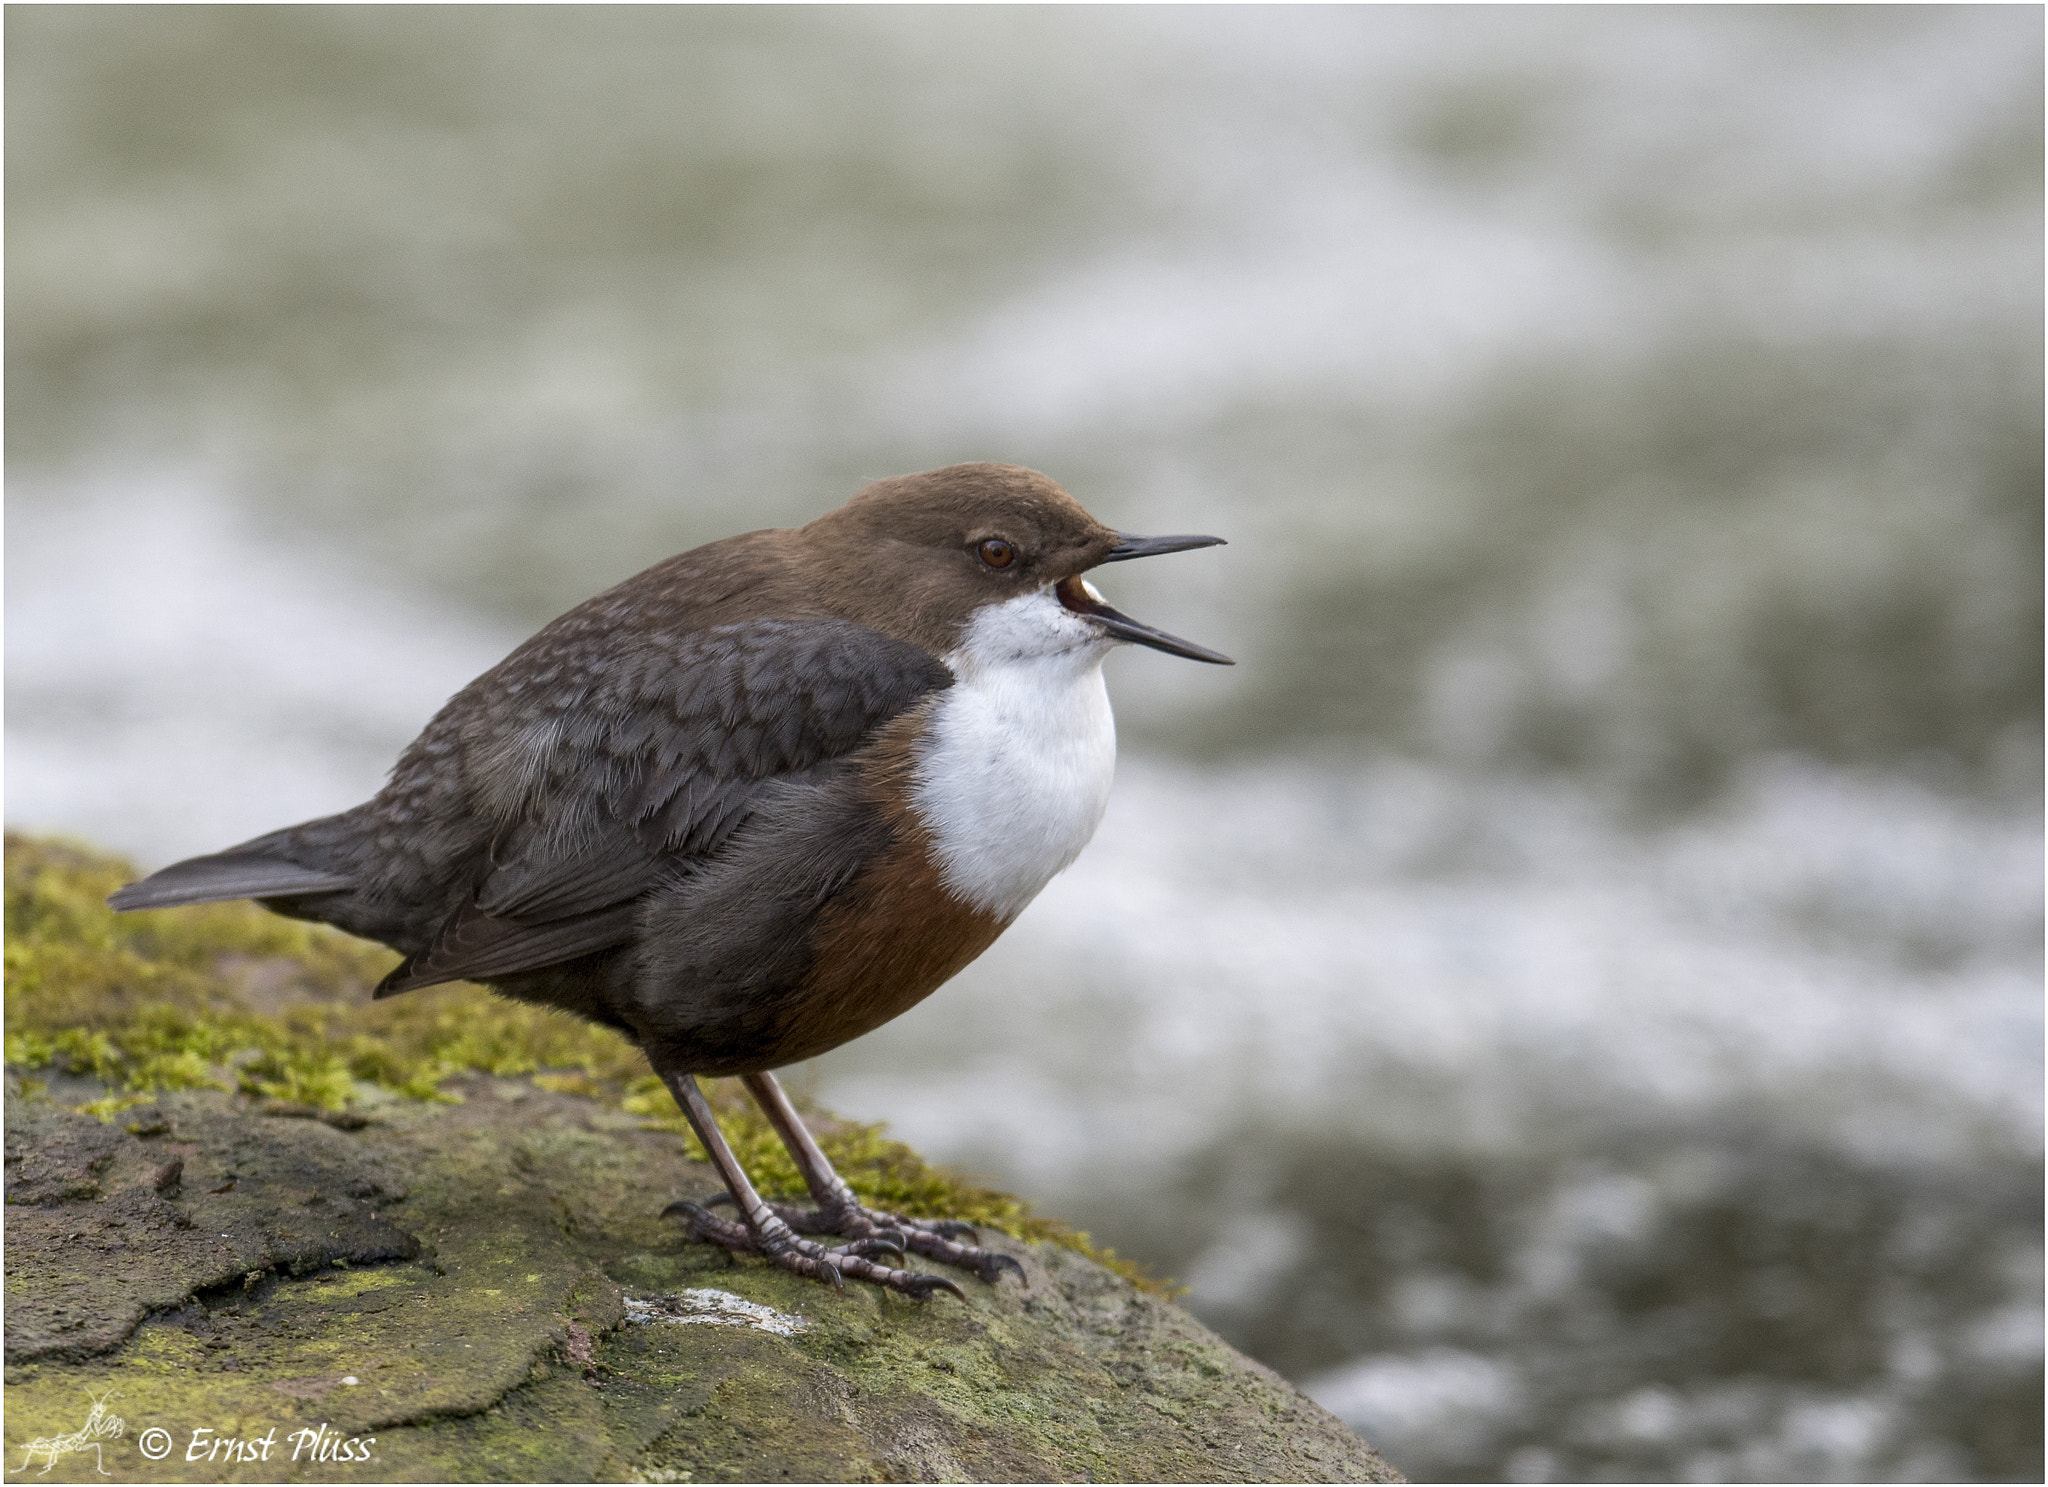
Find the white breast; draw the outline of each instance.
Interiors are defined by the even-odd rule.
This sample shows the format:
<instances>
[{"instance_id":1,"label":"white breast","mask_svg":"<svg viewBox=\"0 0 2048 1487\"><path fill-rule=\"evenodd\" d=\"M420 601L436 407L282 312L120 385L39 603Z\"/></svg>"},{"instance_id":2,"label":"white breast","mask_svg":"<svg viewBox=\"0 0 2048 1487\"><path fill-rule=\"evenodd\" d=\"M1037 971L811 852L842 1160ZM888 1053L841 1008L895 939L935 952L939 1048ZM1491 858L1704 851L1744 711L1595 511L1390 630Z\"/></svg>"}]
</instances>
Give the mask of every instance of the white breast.
<instances>
[{"instance_id":1,"label":"white breast","mask_svg":"<svg viewBox=\"0 0 2048 1487\"><path fill-rule=\"evenodd\" d=\"M1048 590L980 610L956 652L946 658L957 682L940 695L919 755L912 802L930 834L943 881L953 894L1006 922L1016 917L1052 877L1071 863L1091 837L1106 807L1115 761L1114 723L1100 667L1110 646L1100 630L1063 608Z\"/></svg>"}]
</instances>

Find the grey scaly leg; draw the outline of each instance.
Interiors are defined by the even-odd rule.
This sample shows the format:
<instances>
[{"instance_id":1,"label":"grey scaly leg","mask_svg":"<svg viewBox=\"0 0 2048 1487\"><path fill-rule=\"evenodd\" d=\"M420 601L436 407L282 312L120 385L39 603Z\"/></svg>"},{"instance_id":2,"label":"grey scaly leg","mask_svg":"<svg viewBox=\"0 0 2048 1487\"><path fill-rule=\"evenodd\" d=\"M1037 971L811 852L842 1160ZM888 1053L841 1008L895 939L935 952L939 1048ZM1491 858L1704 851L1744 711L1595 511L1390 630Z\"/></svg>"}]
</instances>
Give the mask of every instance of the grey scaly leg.
<instances>
[{"instance_id":1,"label":"grey scaly leg","mask_svg":"<svg viewBox=\"0 0 2048 1487\"><path fill-rule=\"evenodd\" d=\"M902 1247L864 1236L847 1245L830 1249L802 1238L759 1196L722 1135L711 1109L691 1075L658 1070L708 1153L743 1221L725 1220L690 1202L677 1202L663 1212L688 1218L692 1235L736 1251L760 1254L781 1268L843 1288L842 1275L870 1281L921 1299L941 1289L966 1299L956 1284L943 1278L899 1270L875 1263L869 1256L878 1253L902 1254Z\"/></svg>"},{"instance_id":2,"label":"grey scaly leg","mask_svg":"<svg viewBox=\"0 0 2048 1487\"><path fill-rule=\"evenodd\" d=\"M993 1284L1006 1269L1025 1279L1024 1267L1010 1255L955 1241L963 1236L971 1240L978 1237L973 1226L957 1220L920 1220L866 1208L832 1167L772 1074L764 1072L742 1076L747 1088L779 1134L804 1179L817 1208L808 1211L777 1204L769 1208L796 1232L833 1234L860 1241L886 1243L973 1271L983 1280Z\"/></svg>"}]
</instances>

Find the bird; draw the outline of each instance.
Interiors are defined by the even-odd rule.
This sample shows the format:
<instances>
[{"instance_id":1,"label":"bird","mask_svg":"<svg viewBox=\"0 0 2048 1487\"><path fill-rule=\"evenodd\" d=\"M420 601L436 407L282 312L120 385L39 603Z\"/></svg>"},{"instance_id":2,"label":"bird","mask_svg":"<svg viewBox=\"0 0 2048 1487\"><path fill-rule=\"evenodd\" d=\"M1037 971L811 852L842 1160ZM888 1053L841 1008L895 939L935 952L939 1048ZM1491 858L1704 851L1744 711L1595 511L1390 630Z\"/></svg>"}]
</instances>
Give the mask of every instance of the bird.
<instances>
[{"instance_id":1,"label":"bird","mask_svg":"<svg viewBox=\"0 0 2048 1487\"><path fill-rule=\"evenodd\" d=\"M912 1253L995 1280L1022 1267L963 1222L867 1209L832 1167L772 1072L829 1051L909 1010L982 953L1089 841L1108 804L1116 731L1101 668L1108 652L1127 643L1215 665L1231 659L1133 619L1110 606L1084 575L1106 564L1222 544L1213 535L1129 536L1098 521L1052 478L1017 465L969 463L869 482L842 505L801 526L740 533L669 558L566 612L454 695L396 761L381 791L362 805L169 866L110 895L114 910L137 911L237 899L385 944L405 957L373 991L377 999L462 979L616 1029L641 1049L698 1136L726 1191L709 1204L671 1203L690 1236L842 1288L848 1275L920 1299L960 1286L909 1266ZM789 1150L814 1207L764 1202L724 1139L698 1079L737 1075Z\"/></svg>"}]
</instances>

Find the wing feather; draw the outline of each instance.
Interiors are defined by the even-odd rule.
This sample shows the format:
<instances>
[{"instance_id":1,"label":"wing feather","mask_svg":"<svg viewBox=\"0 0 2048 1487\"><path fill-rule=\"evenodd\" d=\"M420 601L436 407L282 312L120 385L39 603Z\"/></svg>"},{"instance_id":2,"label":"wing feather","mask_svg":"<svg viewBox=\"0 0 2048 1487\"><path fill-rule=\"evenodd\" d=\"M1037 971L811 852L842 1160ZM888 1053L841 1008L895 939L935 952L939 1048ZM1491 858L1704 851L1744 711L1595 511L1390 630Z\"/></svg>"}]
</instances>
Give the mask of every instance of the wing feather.
<instances>
[{"instance_id":1,"label":"wing feather","mask_svg":"<svg viewBox=\"0 0 2048 1487\"><path fill-rule=\"evenodd\" d=\"M613 947L631 938L638 912L638 904L629 902L592 913L537 926L520 924L475 912L457 918L426 953L409 958L387 976L372 995L379 999L427 986L465 979L487 979L554 964Z\"/></svg>"},{"instance_id":2,"label":"wing feather","mask_svg":"<svg viewBox=\"0 0 2048 1487\"><path fill-rule=\"evenodd\" d=\"M843 757L918 699L954 680L942 662L918 647L844 620L742 622L685 634L634 637L600 669L569 665L541 648L500 678L503 706L485 696L464 736L465 757L481 772L472 796L499 811L472 891L444 921L428 949L394 972L379 996L451 979L505 976L631 942L637 931L637 903L649 890L685 876L742 825L764 785Z\"/></svg>"}]
</instances>

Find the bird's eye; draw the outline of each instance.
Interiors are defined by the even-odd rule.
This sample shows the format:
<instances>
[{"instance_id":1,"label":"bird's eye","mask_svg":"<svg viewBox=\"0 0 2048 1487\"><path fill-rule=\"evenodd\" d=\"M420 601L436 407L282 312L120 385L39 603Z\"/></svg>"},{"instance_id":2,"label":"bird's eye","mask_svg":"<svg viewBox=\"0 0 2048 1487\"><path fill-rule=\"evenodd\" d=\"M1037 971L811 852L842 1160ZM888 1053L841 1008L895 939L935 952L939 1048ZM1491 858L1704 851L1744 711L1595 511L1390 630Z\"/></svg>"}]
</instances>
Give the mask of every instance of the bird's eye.
<instances>
[{"instance_id":1,"label":"bird's eye","mask_svg":"<svg viewBox=\"0 0 2048 1487\"><path fill-rule=\"evenodd\" d=\"M1013 564L1017 556L1017 550L1013 544L1000 538L991 538L981 542L977 550L982 562L993 568L1006 568Z\"/></svg>"}]
</instances>

